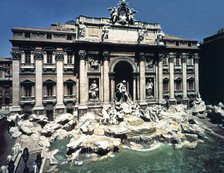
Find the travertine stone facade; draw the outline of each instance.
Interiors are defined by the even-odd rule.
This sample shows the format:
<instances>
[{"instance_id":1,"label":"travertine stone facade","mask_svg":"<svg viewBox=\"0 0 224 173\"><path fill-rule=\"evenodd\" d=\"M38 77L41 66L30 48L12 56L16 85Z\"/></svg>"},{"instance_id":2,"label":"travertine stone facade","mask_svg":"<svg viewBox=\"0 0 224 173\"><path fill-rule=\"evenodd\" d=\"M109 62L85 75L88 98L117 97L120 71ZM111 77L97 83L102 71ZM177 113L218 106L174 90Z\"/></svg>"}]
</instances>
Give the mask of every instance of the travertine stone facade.
<instances>
[{"instance_id":1,"label":"travertine stone facade","mask_svg":"<svg viewBox=\"0 0 224 173\"><path fill-rule=\"evenodd\" d=\"M125 79L127 88L132 99L143 107L152 104L157 104L164 99L170 104L188 103L193 100L199 88L198 65L198 52L197 41L184 39L164 34L159 24L141 22L134 20L133 15L130 16L130 9L125 1L122 1L116 9L121 10L119 14L113 14L112 10L109 18L99 18L79 16L76 21L71 21L64 24L53 24L51 28L47 29L21 28L13 28L12 48L13 62L13 103L12 112L43 113L47 115L50 119L62 112L72 112L77 109L81 113L90 109L98 110L105 104L113 102L116 97L115 93L117 85Z\"/></svg>"}]
</instances>

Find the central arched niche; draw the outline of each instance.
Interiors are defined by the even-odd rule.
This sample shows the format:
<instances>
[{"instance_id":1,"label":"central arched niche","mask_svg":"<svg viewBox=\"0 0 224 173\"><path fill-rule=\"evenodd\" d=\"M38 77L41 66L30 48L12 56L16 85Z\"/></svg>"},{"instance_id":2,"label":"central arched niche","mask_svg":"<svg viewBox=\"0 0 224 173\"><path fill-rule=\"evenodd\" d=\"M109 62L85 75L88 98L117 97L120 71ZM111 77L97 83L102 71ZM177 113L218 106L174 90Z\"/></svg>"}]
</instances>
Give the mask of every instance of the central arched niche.
<instances>
[{"instance_id":1,"label":"central arched niche","mask_svg":"<svg viewBox=\"0 0 224 173\"><path fill-rule=\"evenodd\" d=\"M126 81L126 84L127 90L132 97L133 97L133 70L132 66L129 62L125 61L120 61L115 65L114 70L114 74L115 86L118 86L116 85L124 80Z\"/></svg>"}]
</instances>

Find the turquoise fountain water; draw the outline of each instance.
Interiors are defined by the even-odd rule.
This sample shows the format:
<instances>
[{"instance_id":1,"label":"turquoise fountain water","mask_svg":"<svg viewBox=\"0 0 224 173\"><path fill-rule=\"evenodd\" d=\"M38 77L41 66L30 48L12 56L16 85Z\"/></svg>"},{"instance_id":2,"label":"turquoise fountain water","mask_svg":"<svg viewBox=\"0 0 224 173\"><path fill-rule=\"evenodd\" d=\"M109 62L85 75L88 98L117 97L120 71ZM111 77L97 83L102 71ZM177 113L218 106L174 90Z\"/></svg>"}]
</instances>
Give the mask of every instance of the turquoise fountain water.
<instances>
[{"instance_id":1,"label":"turquoise fountain water","mask_svg":"<svg viewBox=\"0 0 224 173\"><path fill-rule=\"evenodd\" d=\"M171 145L163 145L157 149L150 151L146 151L142 152L129 150L125 149L116 154L115 153L115 157L106 159L101 161L97 161L86 164L85 163L81 166L77 166L72 163L65 164L59 167L58 173L222 173L224 169L224 141L219 139L210 137L206 140L204 144L200 144L196 149L192 150L186 149L174 150ZM63 141L58 141L53 144L51 148L60 148L60 151L57 156L58 159L63 159L66 151L66 147L65 145L69 140L65 140Z\"/></svg>"}]
</instances>

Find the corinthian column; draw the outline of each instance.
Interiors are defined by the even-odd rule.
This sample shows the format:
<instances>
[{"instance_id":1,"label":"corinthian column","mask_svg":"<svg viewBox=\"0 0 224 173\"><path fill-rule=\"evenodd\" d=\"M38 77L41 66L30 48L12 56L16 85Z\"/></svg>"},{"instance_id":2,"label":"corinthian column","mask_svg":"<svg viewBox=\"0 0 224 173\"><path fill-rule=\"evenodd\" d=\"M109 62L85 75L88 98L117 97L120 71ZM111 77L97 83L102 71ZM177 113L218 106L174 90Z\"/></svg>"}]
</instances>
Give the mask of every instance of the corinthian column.
<instances>
[{"instance_id":1,"label":"corinthian column","mask_svg":"<svg viewBox=\"0 0 224 173\"><path fill-rule=\"evenodd\" d=\"M87 54L85 50L79 50L78 55L79 53L80 62L79 83L79 91L80 105L82 105L82 106L87 104L88 98L88 88L87 83L88 85L87 78L87 73L85 64L86 56Z\"/></svg>"},{"instance_id":2,"label":"corinthian column","mask_svg":"<svg viewBox=\"0 0 224 173\"><path fill-rule=\"evenodd\" d=\"M109 53L108 51L104 51L103 54L103 88L104 90L103 95L103 99L104 103L109 103L110 94L109 89L109 72L108 57Z\"/></svg>"},{"instance_id":3,"label":"corinthian column","mask_svg":"<svg viewBox=\"0 0 224 173\"><path fill-rule=\"evenodd\" d=\"M56 64L57 74L57 86L56 90L57 96L57 102L56 109L60 109L61 113L65 107L63 101L64 95L63 78L63 64L64 56L63 52L57 52L55 55Z\"/></svg>"},{"instance_id":4,"label":"corinthian column","mask_svg":"<svg viewBox=\"0 0 224 173\"><path fill-rule=\"evenodd\" d=\"M22 53L18 52L12 51L14 52L11 52L13 60L12 58L12 67L13 71L12 76L12 97L13 95L12 101L13 105L10 110L11 113L16 112L14 113L22 111L21 110L19 103L20 99L20 64L21 54Z\"/></svg>"},{"instance_id":5,"label":"corinthian column","mask_svg":"<svg viewBox=\"0 0 224 173\"><path fill-rule=\"evenodd\" d=\"M140 101L143 102L145 101L145 95L146 97L145 91L145 87L146 83L145 78L145 57L144 53L141 53L140 56L139 70L140 74L139 73L140 79Z\"/></svg>"},{"instance_id":6,"label":"corinthian column","mask_svg":"<svg viewBox=\"0 0 224 173\"><path fill-rule=\"evenodd\" d=\"M175 102L176 100L174 96L174 57L175 57L174 53L170 53L169 56L169 73L170 83L169 81L170 87L170 102Z\"/></svg>"},{"instance_id":7,"label":"corinthian column","mask_svg":"<svg viewBox=\"0 0 224 173\"><path fill-rule=\"evenodd\" d=\"M195 53L194 58L194 65L195 79L195 91L198 92L199 92L199 58L198 53Z\"/></svg>"}]
</instances>

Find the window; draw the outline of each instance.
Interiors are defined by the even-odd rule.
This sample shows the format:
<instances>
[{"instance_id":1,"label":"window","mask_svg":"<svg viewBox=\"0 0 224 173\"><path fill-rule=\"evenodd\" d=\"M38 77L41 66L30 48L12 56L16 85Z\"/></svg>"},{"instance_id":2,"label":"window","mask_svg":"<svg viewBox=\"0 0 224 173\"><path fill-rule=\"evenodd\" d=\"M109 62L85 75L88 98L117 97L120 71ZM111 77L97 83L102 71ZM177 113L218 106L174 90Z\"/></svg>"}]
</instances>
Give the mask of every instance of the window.
<instances>
[{"instance_id":1,"label":"window","mask_svg":"<svg viewBox=\"0 0 224 173\"><path fill-rule=\"evenodd\" d=\"M47 96L53 96L53 85L47 85L46 88L47 92Z\"/></svg>"},{"instance_id":2,"label":"window","mask_svg":"<svg viewBox=\"0 0 224 173\"><path fill-rule=\"evenodd\" d=\"M72 64L72 54L70 53L68 53L67 58L67 64Z\"/></svg>"},{"instance_id":3,"label":"window","mask_svg":"<svg viewBox=\"0 0 224 173\"><path fill-rule=\"evenodd\" d=\"M192 66L193 64L193 60L194 59L191 58L187 59L187 64L188 66Z\"/></svg>"},{"instance_id":4,"label":"window","mask_svg":"<svg viewBox=\"0 0 224 173\"><path fill-rule=\"evenodd\" d=\"M25 38L30 38L30 33L25 33Z\"/></svg>"},{"instance_id":5,"label":"window","mask_svg":"<svg viewBox=\"0 0 224 173\"><path fill-rule=\"evenodd\" d=\"M175 58L175 65L177 66L181 66L181 58Z\"/></svg>"},{"instance_id":6,"label":"window","mask_svg":"<svg viewBox=\"0 0 224 173\"><path fill-rule=\"evenodd\" d=\"M182 82L179 78L178 80L175 80L175 91L182 91Z\"/></svg>"},{"instance_id":7,"label":"window","mask_svg":"<svg viewBox=\"0 0 224 173\"><path fill-rule=\"evenodd\" d=\"M168 93L169 89L169 79L164 79L163 82L163 91L164 93Z\"/></svg>"},{"instance_id":8,"label":"window","mask_svg":"<svg viewBox=\"0 0 224 173\"><path fill-rule=\"evenodd\" d=\"M47 34L47 39L52 39L52 34Z\"/></svg>"},{"instance_id":9,"label":"window","mask_svg":"<svg viewBox=\"0 0 224 173\"><path fill-rule=\"evenodd\" d=\"M52 52L47 52L47 64L52 64Z\"/></svg>"},{"instance_id":10,"label":"window","mask_svg":"<svg viewBox=\"0 0 224 173\"><path fill-rule=\"evenodd\" d=\"M163 60L163 64L164 66L168 65L168 58L163 58L162 62Z\"/></svg>"},{"instance_id":11,"label":"window","mask_svg":"<svg viewBox=\"0 0 224 173\"><path fill-rule=\"evenodd\" d=\"M32 96L32 86L24 86L25 94L26 97L28 97Z\"/></svg>"},{"instance_id":12,"label":"window","mask_svg":"<svg viewBox=\"0 0 224 173\"><path fill-rule=\"evenodd\" d=\"M72 35L67 35L67 40L72 40Z\"/></svg>"},{"instance_id":13,"label":"window","mask_svg":"<svg viewBox=\"0 0 224 173\"><path fill-rule=\"evenodd\" d=\"M73 85L67 85L67 95L73 95Z\"/></svg>"},{"instance_id":14,"label":"window","mask_svg":"<svg viewBox=\"0 0 224 173\"><path fill-rule=\"evenodd\" d=\"M190 80L188 80L188 90L194 90L194 80L192 79Z\"/></svg>"},{"instance_id":15,"label":"window","mask_svg":"<svg viewBox=\"0 0 224 173\"><path fill-rule=\"evenodd\" d=\"M25 64L30 64L31 62L30 52L26 52L25 55Z\"/></svg>"}]
</instances>

